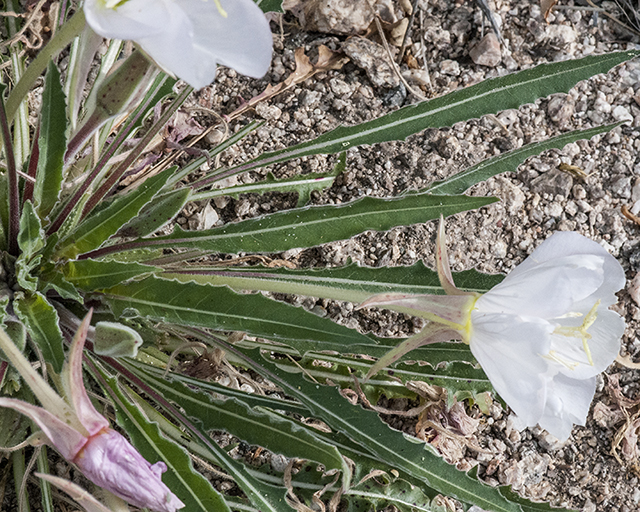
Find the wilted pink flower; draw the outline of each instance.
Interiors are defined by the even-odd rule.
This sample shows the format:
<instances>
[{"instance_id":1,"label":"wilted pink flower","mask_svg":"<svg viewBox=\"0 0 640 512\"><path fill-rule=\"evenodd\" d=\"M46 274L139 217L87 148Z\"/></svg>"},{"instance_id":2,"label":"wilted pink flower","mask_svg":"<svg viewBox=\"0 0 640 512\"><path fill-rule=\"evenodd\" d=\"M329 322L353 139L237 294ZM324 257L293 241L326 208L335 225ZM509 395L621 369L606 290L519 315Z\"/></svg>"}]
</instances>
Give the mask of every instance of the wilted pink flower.
<instances>
[{"instance_id":1,"label":"wilted pink flower","mask_svg":"<svg viewBox=\"0 0 640 512\"><path fill-rule=\"evenodd\" d=\"M73 461L91 481L136 506L142 508L146 507L158 511L173 511L184 506L161 480L161 475L168 469L163 462L158 462L152 465L120 434L112 429L107 429L89 439L86 444Z\"/></svg>"},{"instance_id":2,"label":"wilted pink flower","mask_svg":"<svg viewBox=\"0 0 640 512\"><path fill-rule=\"evenodd\" d=\"M82 376L82 354L91 316L90 312L84 319L73 340L68 361L62 371L61 378L68 400L67 402L55 392L34 369L5 333L0 328L0 347L44 406L39 407L25 401L0 397L0 407L8 407L25 414L39 426L51 445L57 449L64 458L76 464L87 478L97 485L136 506L160 512L173 512L185 506L160 479L167 466L161 462L151 465L122 435L110 428L108 420L95 409L86 392Z\"/></svg>"}]
</instances>

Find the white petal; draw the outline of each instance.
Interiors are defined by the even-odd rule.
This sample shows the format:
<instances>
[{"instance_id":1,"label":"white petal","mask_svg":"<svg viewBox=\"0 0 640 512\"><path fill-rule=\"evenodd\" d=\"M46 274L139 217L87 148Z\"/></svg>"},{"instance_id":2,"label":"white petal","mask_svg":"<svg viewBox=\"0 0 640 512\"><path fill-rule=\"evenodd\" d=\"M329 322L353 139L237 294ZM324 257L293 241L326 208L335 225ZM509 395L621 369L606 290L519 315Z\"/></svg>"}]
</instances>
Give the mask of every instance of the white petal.
<instances>
[{"instance_id":1,"label":"white petal","mask_svg":"<svg viewBox=\"0 0 640 512\"><path fill-rule=\"evenodd\" d=\"M561 316L573 310L573 305L593 295L604 283L604 259L601 255L564 256L554 261L546 262L533 266L527 272L518 272L519 266L499 284L481 297L475 305L481 311L502 312L549 318Z\"/></svg>"},{"instance_id":2,"label":"white petal","mask_svg":"<svg viewBox=\"0 0 640 512\"><path fill-rule=\"evenodd\" d=\"M231 67L248 76L259 77L265 74L271 62L272 40L269 24L259 7L251 0L220 0L226 16L221 13L214 0L129 0L116 9L106 8L103 0L87 0L84 7L87 21L93 30L105 37L134 40L162 68L184 80L195 88L204 87L213 81L218 63Z\"/></svg>"},{"instance_id":3,"label":"white petal","mask_svg":"<svg viewBox=\"0 0 640 512\"><path fill-rule=\"evenodd\" d=\"M603 272L606 277L600 294L613 293L624 287L625 281L624 272L616 259L597 243L575 232L556 232L539 246L526 260L510 273L509 277L518 275L527 271L536 266L546 262L553 262L561 258L569 256L584 256L589 255L602 256L604 260Z\"/></svg>"},{"instance_id":4,"label":"white petal","mask_svg":"<svg viewBox=\"0 0 640 512\"><path fill-rule=\"evenodd\" d=\"M211 20L205 18L204 5L212 3L212 0L179 0L189 13L194 26L194 44L201 49L203 53L213 52L219 63L232 68L242 74L257 78L262 77L267 71L271 63L272 47L272 36L268 21L263 13L253 0L221 0L222 7L227 12L227 17L211 17ZM198 8L203 10L198 13ZM191 13L196 13L194 18Z\"/></svg>"},{"instance_id":5,"label":"white petal","mask_svg":"<svg viewBox=\"0 0 640 512\"><path fill-rule=\"evenodd\" d=\"M189 30L171 31L173 38L161 33L150 37L140 38L136 40L147 54L161 66L198 89L210 84L215 77L218 63L229 66L248 76L259 77L265 74L271 62L272 40L270 29L267 21L260 9L250 0L236 0L222 4L227 14L226 18L222 16L212 0L181 0L180 6L188 19Z\"/></svg>"},{"instance_id":6,"label":"white petal","mask_svg":"<svg viewBox=\"0 0 640 512\"><path fill-rule=\"evenodd\" d=\"M581 380L571 379L559 373L554 377L552 382L547 386L549 394L542 417L538 420L538 424L560 440L564 441L570 436L573 424L585 425L587 415L595 392L596 384L596 378Z\"/></svg>"},{"instance_id":7,"label":"white petal","mask_svg":"<svg viewBox=\"0 0 640 512\"><path fill-rule=\"evenodd\" d=\"M470 345L471 351L480 364L498 393L514 411L528 425L535 425L542 414L546 399L546 391L543 378L548 368L547 361L540 355L548 352L550 344L549 336L554 327L546 321L535 319L524 319L516 316L499 314L484 314L473 311L472 316L472 331Z\"/></svg>"},{"instance_id":8,"label":"white petal","mask_svg":"<svg viewBox=\"0 0 640 512\"><path fill-rule=\"evenodd\" d=\"M84 11L89 26L97 33L106 38L113 39L134 40L163 33L176 22L176 9L180 11L171 0L129 0L115 8L107 7L105 0L85 0Z\"/></svg>"}]
</instances>

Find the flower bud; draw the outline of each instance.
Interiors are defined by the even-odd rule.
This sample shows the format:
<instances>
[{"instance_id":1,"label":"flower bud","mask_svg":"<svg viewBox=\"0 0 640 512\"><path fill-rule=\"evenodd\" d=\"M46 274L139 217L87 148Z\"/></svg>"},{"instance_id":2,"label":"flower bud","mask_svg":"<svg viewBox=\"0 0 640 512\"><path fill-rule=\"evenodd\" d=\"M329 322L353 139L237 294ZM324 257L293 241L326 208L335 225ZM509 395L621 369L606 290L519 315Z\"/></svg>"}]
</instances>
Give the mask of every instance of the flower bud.
<instances>
[{"instance_id":1,"label":"flower bud","mask_svg":"<svg viewBox=\"0 0 640 512\"><path fill-rule=\"evenodd\" d=\"M169 489L161 480L161 475L168 469L162 461L152 465L121 435L113 429L108 428L90 438L84 448L73 461L80 469L86 477L96 484L137 507L150 509L159 512L173 512L185 506Z\"/></svg>"}]
</instances>

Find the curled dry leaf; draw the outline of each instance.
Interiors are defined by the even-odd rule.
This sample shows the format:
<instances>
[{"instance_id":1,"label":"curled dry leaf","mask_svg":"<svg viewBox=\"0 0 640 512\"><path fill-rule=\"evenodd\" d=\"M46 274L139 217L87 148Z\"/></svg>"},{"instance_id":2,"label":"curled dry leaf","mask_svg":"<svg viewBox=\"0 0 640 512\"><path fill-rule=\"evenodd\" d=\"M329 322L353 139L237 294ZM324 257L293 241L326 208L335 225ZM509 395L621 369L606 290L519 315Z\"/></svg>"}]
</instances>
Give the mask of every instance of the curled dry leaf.
<instances>
[{"instance_id":1,"label":"curled dry leaf","mask_svg":"<svg viewBox=\"0 0 640 512\"><path fill-rule=\"evenodd\" d=\"M556 5L558 0L541 0L540 2L541 8L544 18L547 23L549 23L548 16L550 15L551 11L555 5Z\"/></svg>"},{"instance_id":2,"label":"curled dry leaf","mask_svg":"<svg viewBox=\"0 0 640 512\"><path fill-rule=\"evenodd\" d=\"M622 205L621 208L621 213L628 219L634 222L639 225L640 225L640 218L631 211L630 211L626 205Z\"/></svg>"}]
</instances>

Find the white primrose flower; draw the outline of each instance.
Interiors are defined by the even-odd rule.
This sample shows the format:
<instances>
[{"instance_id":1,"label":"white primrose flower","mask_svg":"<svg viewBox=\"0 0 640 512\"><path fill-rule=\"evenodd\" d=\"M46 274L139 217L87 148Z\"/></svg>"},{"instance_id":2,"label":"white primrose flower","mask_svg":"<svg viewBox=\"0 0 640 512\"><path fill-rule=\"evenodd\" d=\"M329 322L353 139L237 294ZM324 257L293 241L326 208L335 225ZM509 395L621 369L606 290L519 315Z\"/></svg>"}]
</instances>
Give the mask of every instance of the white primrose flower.
<instances>
[{"instance_id":1,"label":"white primrose flower","mask_svg":"<svg viewBox=\"0 0 640 512\"><path fill-rule=\"evenodd\" d=\"M129 40L136 42L160 67L185 81L198 90L213 81L218 63L227 66L245 75L258 78L265 74L271 64L272 40L269 24L260 8L251 0L84 0L84 12L88 25L97 33L106 38Z\"/></svg>"},{"instance_id":2,"label":"white primrose flower","mask_svg":"<svg viewBox=\"0 0 640 512\"><path fill-rule=\"evenodd\" d=\"M617 302L615 292L623 288L625 283L624 271L616 259L598 244L575 232L557 232L544 242L499 284L483 295L458 290L453 283L444 245L444 230L441 222L437 251L438 274L447 296L385 294L374 296L361 305L384 307L422 317L430 321L422 332L409 339L382 358L372 369L370 375L417 347L445 339L459 339L467 343L498 393L517 415L517 426L521 428L538 424L560 440L568 439L573 424L584 425L596 386L596 376L610 365L619 353L620 340L625 328L624 320L608 308Z\"/></svg>"}]
</instances>

